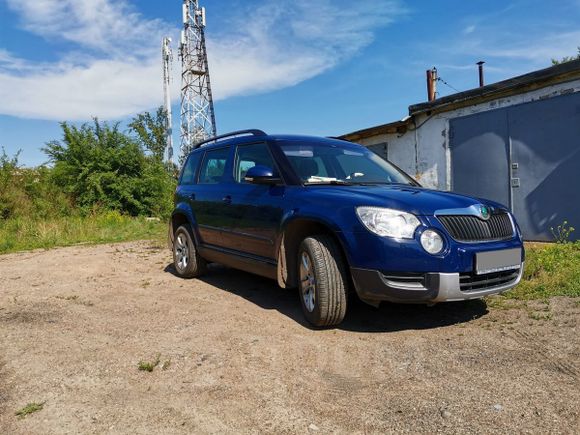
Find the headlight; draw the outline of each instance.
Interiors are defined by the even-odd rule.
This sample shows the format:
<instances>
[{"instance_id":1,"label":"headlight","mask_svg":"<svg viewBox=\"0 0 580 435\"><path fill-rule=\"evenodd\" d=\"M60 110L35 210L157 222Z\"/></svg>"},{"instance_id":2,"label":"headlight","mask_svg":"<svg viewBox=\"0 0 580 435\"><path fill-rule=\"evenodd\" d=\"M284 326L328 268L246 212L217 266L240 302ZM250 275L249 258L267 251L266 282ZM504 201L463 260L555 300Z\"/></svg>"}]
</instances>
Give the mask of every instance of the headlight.
<instances>
[{"instance_id":1,"label":"headlight","mask_svg":"<svg viewBox=\"0 0 580 435\"><path fill-rule=\"evenodd\" d=\"M420 241L423 248L429 253L434 255L440 253L443 249L444 245L442 237L434 230L427 229L421 234Z\"/></svg>"},{"instance_id":2,"label":"headlight","mask_svg":"<svg viewBox=\"0 0 580 435\"><path fill-rule=\"evenodd\" d=\"M397 210L378 207L358 207L356 210L357 215L366 228L377 235L382 236L395 238L412 239L416 229L420 224L419 220L412 214Z\"/></svg>"}]
</instances>

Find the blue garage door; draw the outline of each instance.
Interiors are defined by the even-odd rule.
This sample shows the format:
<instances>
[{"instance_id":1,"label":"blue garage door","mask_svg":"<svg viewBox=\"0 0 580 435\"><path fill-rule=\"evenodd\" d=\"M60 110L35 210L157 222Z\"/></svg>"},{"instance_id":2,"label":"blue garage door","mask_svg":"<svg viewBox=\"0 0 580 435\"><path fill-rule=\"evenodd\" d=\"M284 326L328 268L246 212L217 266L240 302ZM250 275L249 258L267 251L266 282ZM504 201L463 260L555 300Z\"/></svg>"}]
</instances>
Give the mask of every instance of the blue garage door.
<instances>
[{"instance_id":1,"label":"blue garage door","mask_svg":"<svg viewBox=\"0 0 580 435\"><path fill-rule=\"evenodd\" d=\"M566 220L578 229L573 235L573 240L580 237L580 92L454 119L450 124L450 139L452 170L452 186L455 191L492 199L510 206L517 218L526 239L531 240L553 240L551 229Z\"/></svg>"},{"instance_id":2,"label":"blue garage door","mask_svg":"<svg viewBox=\"0 0 580 435\"><path fill-rule=\"evenodd\" d=\"M510 200L509 183L509 151L507 113L505 110L495 110L455 119L450 122L450 140L452 172L452 190L459 193L491 199L505 205L509 205Z\"/></svg>"}]
</instances>

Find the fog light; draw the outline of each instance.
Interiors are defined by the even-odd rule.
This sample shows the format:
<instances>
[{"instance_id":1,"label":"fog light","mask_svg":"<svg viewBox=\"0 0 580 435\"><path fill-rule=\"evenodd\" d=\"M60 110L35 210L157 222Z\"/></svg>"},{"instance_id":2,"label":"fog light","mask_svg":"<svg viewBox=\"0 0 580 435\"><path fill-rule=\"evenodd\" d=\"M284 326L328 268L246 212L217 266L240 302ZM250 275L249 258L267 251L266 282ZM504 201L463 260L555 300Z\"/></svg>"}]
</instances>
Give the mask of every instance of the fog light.
<instances>
[{"instance_id":1,"label":"fog light","mask_svg":"<svg viewBox=\"0 0 580 435\"><path fill-rule=\"evenodd\" d=\"M444 245L442 237L435 231L429 229L424 231L421 235L420 240L422 246L428 253L432 254L436 254L440 253L443 249Z\"/></svg>"}]
</instances>

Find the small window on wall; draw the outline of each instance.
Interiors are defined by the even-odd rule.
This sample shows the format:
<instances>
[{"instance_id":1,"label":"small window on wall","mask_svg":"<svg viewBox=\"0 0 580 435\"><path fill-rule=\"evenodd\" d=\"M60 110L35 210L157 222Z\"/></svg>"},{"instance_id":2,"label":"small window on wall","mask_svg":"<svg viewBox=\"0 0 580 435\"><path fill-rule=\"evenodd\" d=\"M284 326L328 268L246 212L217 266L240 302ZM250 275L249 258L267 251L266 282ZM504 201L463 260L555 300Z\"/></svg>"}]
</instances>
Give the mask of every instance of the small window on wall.
<instances>
[{"instance_id":1,"label":"small window on wall","mask_svg":"<svg viewBox=\"0 0 580 435\"><path fill-rule=\"evenodd\" d=\"M200 153L195 153L190 155L185 164L182 171L180 179L179 184L186 185L195 184L195 178L201 157L204 154Z\"/></svg>"},{"instance_id":2,"label":"small window on wall","mask_svg":"<svg viewBox=\"0 0 580 435\"><path fill-rule=\"evenodd\" d=\"M275 165L267 146L264 142L258 144L242 145L237 147L236 156L236 163L234 169L234 175L236 182L245 183L244 178L248 170L255 166L259 165L269 167L276 173Z\"/></svg>"},{"instance_id":3,"label":"small window on wall","mask_svg":"<svg viewBox=\"0 0 580 435\"><path fill-rule=\"evenodd\" d=\"M216 184L222 181L229 153L229 148L220 148L218 149L210 150L206 152L200 171L198 182L200 184Z\"/></svg>"}]
</instances>

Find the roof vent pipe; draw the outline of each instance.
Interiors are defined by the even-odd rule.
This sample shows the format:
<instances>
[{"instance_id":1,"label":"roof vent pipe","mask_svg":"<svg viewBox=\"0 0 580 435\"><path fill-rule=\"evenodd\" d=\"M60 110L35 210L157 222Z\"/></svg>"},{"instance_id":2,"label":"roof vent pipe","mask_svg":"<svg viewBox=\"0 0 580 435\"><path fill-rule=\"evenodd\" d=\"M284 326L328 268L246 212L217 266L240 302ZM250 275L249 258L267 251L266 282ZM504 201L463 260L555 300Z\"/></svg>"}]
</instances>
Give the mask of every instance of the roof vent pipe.
<instances>
[{"instance_id":1,"label":"roof vent pipe","mask_svg":"<svg viewBox=\"0 0 580 435\"><path fill-rule=\"evenodd\" d=\"M434 67L431 69L426 71L427 85L428 102L435 100L436 90L437 73L437 69Z\"/></svg>"},{"instance_id":2,"label":"roof vent pipe","mask_svg":"<svg viewBox=\"0 0 580 435\"><path fill-rule=\"evenodd\" d=\"M478 65L479 81L479 87L483 87L484 85L484 79L483 64L486 62L482 61L480 61L476 63Z\"/></svg>"}]
</instances>

